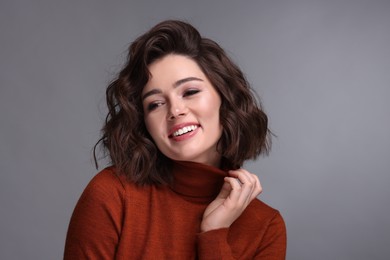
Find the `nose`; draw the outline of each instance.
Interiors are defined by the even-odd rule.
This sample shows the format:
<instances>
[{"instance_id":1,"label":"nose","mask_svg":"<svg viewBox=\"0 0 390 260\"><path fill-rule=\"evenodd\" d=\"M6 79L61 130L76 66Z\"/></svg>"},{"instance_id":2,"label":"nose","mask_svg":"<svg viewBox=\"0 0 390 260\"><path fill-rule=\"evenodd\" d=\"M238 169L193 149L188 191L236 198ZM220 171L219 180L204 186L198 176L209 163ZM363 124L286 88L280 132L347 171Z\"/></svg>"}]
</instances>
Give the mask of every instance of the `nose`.
<instances>
[{"instance_id":1,"label":"nose","mask_svg":"<svg viewBox=\"0 0 390 260\"><path fill-rule=\"evenodd\" d=\"M187 109L183 101L179 99L175 99L177 100L171 100L169 103L168 119L171 120L175 119L179 117L185 116L187 113Z\"/></svg>"}]
</instances>

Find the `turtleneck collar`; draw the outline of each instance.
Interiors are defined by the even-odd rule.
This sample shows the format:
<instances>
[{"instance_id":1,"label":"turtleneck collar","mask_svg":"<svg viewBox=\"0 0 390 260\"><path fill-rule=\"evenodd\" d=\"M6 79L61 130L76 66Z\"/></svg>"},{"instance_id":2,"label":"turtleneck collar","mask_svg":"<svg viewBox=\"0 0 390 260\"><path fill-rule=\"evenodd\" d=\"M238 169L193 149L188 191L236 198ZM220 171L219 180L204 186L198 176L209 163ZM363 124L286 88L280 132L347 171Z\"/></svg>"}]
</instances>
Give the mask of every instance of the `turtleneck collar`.
<instances>
[{"instance_id":1,"label":"turtleneck collar","mask_svg":"<svg viewBox=\"0 0 390 260\"><path fill-rule=\"evenodd\" d=\"M220 191L227 173L220 169L215 167L199 163L194 162L180 161L173 161L173 182L170 186L173 191L189 200L199 202L207 202L213 200Z\"/></svg>"}]
</instances>

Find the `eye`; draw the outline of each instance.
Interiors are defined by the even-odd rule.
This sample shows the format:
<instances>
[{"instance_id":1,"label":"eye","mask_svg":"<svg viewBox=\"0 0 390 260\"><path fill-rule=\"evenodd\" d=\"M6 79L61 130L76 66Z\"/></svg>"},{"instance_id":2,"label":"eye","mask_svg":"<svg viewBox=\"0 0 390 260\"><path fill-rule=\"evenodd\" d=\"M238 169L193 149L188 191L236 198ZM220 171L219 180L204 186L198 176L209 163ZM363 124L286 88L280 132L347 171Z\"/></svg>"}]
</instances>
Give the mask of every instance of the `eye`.
<instances>
[{"instance_id":1,"label":"eye","mask_svg":"<svg viewBox=\"0 0 390 260\"><path fill-rule=\"evenodd\" d=\"M152 111L156 109L160 106L164 104L164 102L160 101L156 101L154 102L153 102L147 105L147 109L148 111Z\"/></svg>"},{"instance_id":2,"label":"eye","mask_svg":"<svg viewBox=\"0 0 390 260\"><path fill-rule=\"evenodd\" d=\"M200 92L200 90L196 89L189 89L185 91L183 95L183 97L190 96L194 95Z\"/></svg>"}]
</instances>

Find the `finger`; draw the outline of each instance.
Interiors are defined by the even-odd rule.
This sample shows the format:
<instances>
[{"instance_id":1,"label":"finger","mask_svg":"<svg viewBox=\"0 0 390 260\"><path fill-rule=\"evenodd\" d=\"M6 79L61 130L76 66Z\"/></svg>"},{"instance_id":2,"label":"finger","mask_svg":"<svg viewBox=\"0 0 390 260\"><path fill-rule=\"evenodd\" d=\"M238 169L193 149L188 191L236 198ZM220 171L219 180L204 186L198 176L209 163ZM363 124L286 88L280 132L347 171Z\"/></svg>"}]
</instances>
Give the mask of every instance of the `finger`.
<instances>
[{"instance_id":1,"label":"finger","mask_svg":"<svg viewBox=\"0 0 390 260\"><path fill-rule=\"evenodd\" d=\"M238 170L230 171L229 173L230 175L239 179L242 184L249 183L254 185L256 184L256 180L253 178L252 174L244 169L236 169Z\"/></svg>"},{"instance_id":2,"label":"finger","mask_svg":"<svg viewBox=\"0 0 390 260\"><path fill-rule=\"evenodd\" d=\"M239 170L231 171L231 174L242 180L245 178L250 182L254 184L254 192L256 192L257 193L262 191L262 189L260 181L257 175L251 173L244 169L237 169Z\"/></svg>"},{"instance_id":3,"label":"finger","mask_svg":"<svg viewBox=\"0 0 390 260\"><path fill-rule=\"evenodd\" d=\"M250 173L242 169L241 169L229 172L230 175L236 177L239 182L242 183L241 188L240 196L238 202L241 205L245 207L250 202L252 195L256 182L250 174Z\"/></svg>"},{"instance_id":4,"label":"finger","mask_svg":"<svg viewBox=\"0 0 390 260\"><path fill-rule=\"evenodd\" d=\"M242 172L245 173L248 178L250 178L253 184L253 188L251 196L251 200L255 198L255 197L261 193L262 189L260 181L257 175L251 173L243 169L242 168Z\"/></svg>"},{"instance_id":5,"label":"finger","mask_svg":"<svg viewBox=\"0 0 390 260\"><path fill-rule=\"evenodd\" d=\"M255 187L253 191L252 198L253 199L257 197L262 191L262 188L261 183L257 175L252 174L254 179L255 179Z\"/></svg>"},{"instance_id":6,"label":"finger","mask_svg":"<svg viewBox=\"0 0 390 260\"><path fill-rule=\"evenodd\" d=\"M243 185L246 184L250 184L249 187L255 187L256 185L256 178L254 178L254 175L244 169L237 169L239 170L231 171L229 173L230 175L236 177Z\"/></svg>"},{"instance_id":7,"label":"finger","mask_svg":"<svg viewBox=\"0 0 390 260\"><path fill-rule=\"evenodd\" d=\"M244 169L237 169L239 170L231 171L229 173L230 175L235 176L243 183L242 188L241 199L241 203L248 204L261 192L261 189L260 182L257 176L249 172Z\"/></svg>"},{"instance_id":8,"label":"finger","mask_svg":"<svg viewBox=\"0 0 390 260\"><path fill-rule=\"evenodd\" d=\"M231 177L225 177L225 181L229 183L232 189L230 192L229 197L228 197L230 201L231 202L236 204L238 201L240 197L242 191L242 187L237 180L237 178Z\"/></svg>"},{"instance_id":9,"label":"finger","mask_svg":"<svg viewBox=\"0 0 390 260\"><path fill-rule=\"evenodd\" d=\"M250 196L250 201L257 197L261 192L262 190L261 184L259 179L257 175L249 173L251 178L253 182L253 187L252 194Z\"/></svg>"},{"instance_id":10,"label":"finger","mask_svg":"<svg viewBox=\"0 0 390 260\"><path fill-rule=\"evenodd\" d=\"M216 196L218 197L216 198L225 199L228 197L232 190L232 187L230 183L225 180L225 181L222 187L220 193Z\"/></svg>"}]
</instances>

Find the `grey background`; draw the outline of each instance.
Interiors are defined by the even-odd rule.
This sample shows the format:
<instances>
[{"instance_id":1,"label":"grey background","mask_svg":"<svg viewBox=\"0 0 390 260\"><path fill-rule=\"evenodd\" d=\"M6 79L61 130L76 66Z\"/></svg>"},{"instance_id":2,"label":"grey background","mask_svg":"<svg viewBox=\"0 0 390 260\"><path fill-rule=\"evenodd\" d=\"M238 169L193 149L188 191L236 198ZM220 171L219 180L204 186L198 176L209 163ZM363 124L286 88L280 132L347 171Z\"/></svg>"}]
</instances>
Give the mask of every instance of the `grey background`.
<instances>
[{"instance_id":1,"label":"grey background","mask_svg":"<svg viewBox=\"0 0 390 260\"><path fill-rule=\"evenodd\" d=\"M98 136L105 115L104 92L106 86L123 62L128 44L137 36L159 21L169 18L184 19L194 24L202 34L219 42L241 67L261 97L270 119L270 126L278 137L274 139L273 150L270 156L247 164L248 168L260 176L264 189L260 198L282 212L288 228L288 259L387 259L390 255L389 193L390 177L390 115L390 1L358 1L180 1L30 1L2 0L0 4L0 124L1 128L0 145L0 259L61 259L68 222L76 202L85 186L96 172L91 159L91 150Z\"/></svg>"}]
</instances>

